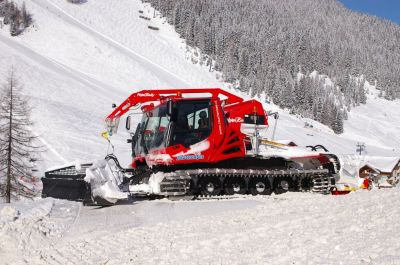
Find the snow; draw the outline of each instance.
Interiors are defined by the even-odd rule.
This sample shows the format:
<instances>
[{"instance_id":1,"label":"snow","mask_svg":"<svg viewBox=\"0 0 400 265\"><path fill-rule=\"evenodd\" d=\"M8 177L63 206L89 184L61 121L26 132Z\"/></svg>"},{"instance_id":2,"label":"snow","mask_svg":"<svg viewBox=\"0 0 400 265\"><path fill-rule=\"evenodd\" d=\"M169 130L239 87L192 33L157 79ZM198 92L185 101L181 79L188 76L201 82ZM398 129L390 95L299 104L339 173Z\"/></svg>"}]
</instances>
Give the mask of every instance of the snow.
<instances>
[{"instance_id":1,"label":"snow","mask_svg":"<svg viewBox=\"0 0 400 265\"><path fill-rule=\"evenodd\" d=\"M150 189L153 194L160 194L161 192L160 184L163 179L164 179L166 174L165 174L162 172L157 172L159 173L152 174L149 179L149 185Z\"/></svg>"},{"instance_id":2,"label":"snow","mask_svg":"<svg viewBox=\"0 0 400 265\"><path fill-rule=\"evenodd\" d=\"M115 176L119 173L114 171L113 170L106 160L100 160L95 162L92 166L86 169L86 175L84 179L86 182L90 183L93 197L99 197L104 199L112 203L115 203L119 200L127 199L128 197L126 193L121 192L118 186L121 182L119 176Z\"/></svg>"},{"instance_id":3,"label":"snow","mask_svg":"<svg viewBox=\"0 0 400 265\"><path fill-rule=\"evenodd\" d=\"M188 155L198 155L202 154L200 153L209 149L210 145L209 141L206 139L190 146L189 145L189 149L185 152L180 152L174 155L174 157L176 157Z\"/></svg>"},{"instance_id":4,"label":"snow","mask_svg":"<svg viewBox=\"0 0 400 265\"><path fill-rule=\"evenodd\" d=\"M137 194L143 194L145 195L152 194L152 189L149 184L143 184L145 183L141 184L130 185L129 188L130 193Z\"/></svg>"},{"instance_id":5,"label":"snow","mask_svg":"<svg viewBox=\"0 0 400 265\"><path fill-rule=\"evenodd\" d=\"M140 194L138 195L145 194L159 195L162 193L161 190L160 185L163 180L170 175L173 175L173 173L168 173L159 172L151 174L149 179L148 184L142 183L143 184L130 185L129 188L129 192L133 195L135 195Z\"/></svg>"},{"instance_id":6,"label":"snow","mask_svg":"<svg viewBox=\"0 0 400 265\"><path fill-rule=\"evenodd\" d=\"M308 149L299 147L284 146L282 147L276 147L268 145L260 145L259 149L259 153L264 156L268 157L273 156L277 156L289 159L291 158L302 157L315 156L317 153Z\"/></svg>"},{"instance_id":7,"label":"snow","mask_svg":"<svg viewBox=\"0 0 400 265\"><path fill-rule=\"evenodd\" d=\"M53 206L53 199L43 199L45 200L29 201L22 201L12 205L0 204L0 235L1 239L0 244L0 251L2 259L1 263L16 262L16 258L15 255L18 255L33 244L37 243L51 233L55 232L57 228L51 231L52 228L47 225L43 220L50 212ZM21 258L20 261L24 261Z\"/></svg>"},{"instance_id":8,"label":"snow","mask_svg":"<svg viewBox=\"0 0 400 265\"><path fill-rule=\"evenodd\" d=\"M160 163L164 163L167 164L171 162L172 161L172 157L168 154L162 154L154 153L156 154L150 153L146 156L146 162L149 167L151 167L156 164Z\"/></svg>"},{"instance_id":9,"label":"snow","mask_svg":"<svg viewBox=\"0 0 400 265\"><path fill-rule=\"evenodd\" d=\"M1 243L2 262L46 264L46 263L101 264L291 264L400 264L400 246L397 241L400 234L399 212L400 202L400 194L398 189L385 190L361 191L344 196L326 196L307 193L290 193L279 195L204 201L170 201L166 200L142 201L129 205L120 205L102 208L94 207L78 207L79 203L49 199L12 205L20 214L16 220L9 219L5 224L0 225L1 237L7 239L7 245ZM23 223L21 218L27 211L36 212L29 218ZM0 205L1 216L10 210L4 210L5 205Z\"/></svg>"}]
</instances>

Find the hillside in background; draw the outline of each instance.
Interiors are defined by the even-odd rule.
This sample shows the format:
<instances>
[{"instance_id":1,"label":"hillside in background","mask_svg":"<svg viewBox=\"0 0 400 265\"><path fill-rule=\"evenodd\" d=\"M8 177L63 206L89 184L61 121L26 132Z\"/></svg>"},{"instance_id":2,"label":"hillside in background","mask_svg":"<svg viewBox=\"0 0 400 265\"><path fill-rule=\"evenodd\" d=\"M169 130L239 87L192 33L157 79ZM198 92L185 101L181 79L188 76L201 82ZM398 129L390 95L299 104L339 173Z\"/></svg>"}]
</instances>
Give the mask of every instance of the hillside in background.
<instances>
[{"instance_id":1,"label":"hillside in background","mask_svg":"<svg viewBox=\"0 0 400 265\"><path fill-rule=\"evenodd\" d=\"M376 83L381 92L380 95L390 100L400 97L400 27L394 23L374 17L350 11L337 1L333 0L316 1L312 0L290 0L286 1L270 0L261 1L227 0L214 1L180 0L146 0L162 13L186 41L189 46L198 47L206 55L201 58L207 65L213 58L217 63L216 68L222 71L227 82L237 82L241 91L250 91L252 95L259 95L264 92L279 106L291 109L293 113L317 120L332 128L337 133L342 133L342 123L350 109L366 102L364 82ZM328 84L322 80L309 77L315 71L329 77L332 82Z\"/></svg>"}]
</instances>

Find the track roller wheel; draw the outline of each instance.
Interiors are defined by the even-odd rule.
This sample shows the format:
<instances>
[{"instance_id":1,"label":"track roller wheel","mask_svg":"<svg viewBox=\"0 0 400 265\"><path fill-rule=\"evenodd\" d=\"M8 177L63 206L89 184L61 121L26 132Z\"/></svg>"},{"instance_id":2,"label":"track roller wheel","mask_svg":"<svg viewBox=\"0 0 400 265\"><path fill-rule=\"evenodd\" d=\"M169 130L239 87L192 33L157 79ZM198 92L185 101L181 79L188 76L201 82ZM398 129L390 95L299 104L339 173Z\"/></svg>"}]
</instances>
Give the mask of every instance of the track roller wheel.
<instances>
[{"instance_id":1,"label":"track roller wheel","mask_svg":"<svg viewBox=\"0 0 400 265\"><path fill-rule=\"evenodd\" d=\"M249 187L249 189L252 195L270 195L272 192L272 190L270 182L268 178L263 178L257 177L259 178L254 178L250 180Z\"/></svg>"},{"instance_id":2,"label":"track roller wheel","mask_svg":"<svg viewBox=\"0 0 400 265\"><path fill-rule=\"evenodd\" d=\"M199 190L194 180L192 179L190 179L190 185L189 189L188 194L189 195L197 196L199 194Z\"/></svg>"},{"instance_id":3,"label":"track roller wheel","mask_svg":"<svg viewBox=\"0 0 400 265\"><path fill-rule=\"evenodd\" d=\"M243 194L245 194L247 191L246 183L244 179L239 177L229 177L225 179L224 186L224 190L226 195Z\"/></svg>"},{"instance_id":4,"label":"track roller wheel","mask_svg":"<svg viewBox=\"0 0 400 265\"><path fill-rule=\"evenodd\" d=\"M309 177L305 177L307 178L303 178L300 183L300 187L302 191L311 191L314 185L313 180Z\"/></svg>"},{"instance_id":5,"label":"track roller wheel","mask_svg":"<svg viewBox=\"0 0 400 265\"><path fill-rule=\"evenodd\" d=\"M198 183L198 188L201 194L205 196L216 196L220 194L222 190L222 185L218 177L207 176L200 179Z\"/></svg>"},{"instance_id":6,"label":"track roller wheel","mask_svg":"<svg viewBox=\"0 0 400 265\"><path fill-rule=\"evenodd\" d=\"M293 182L291 178L283 177L275 179L274 184L274 190L275 194L280 194L285 193L290 190L293 190Z\"/></svg>"}]
</instances>

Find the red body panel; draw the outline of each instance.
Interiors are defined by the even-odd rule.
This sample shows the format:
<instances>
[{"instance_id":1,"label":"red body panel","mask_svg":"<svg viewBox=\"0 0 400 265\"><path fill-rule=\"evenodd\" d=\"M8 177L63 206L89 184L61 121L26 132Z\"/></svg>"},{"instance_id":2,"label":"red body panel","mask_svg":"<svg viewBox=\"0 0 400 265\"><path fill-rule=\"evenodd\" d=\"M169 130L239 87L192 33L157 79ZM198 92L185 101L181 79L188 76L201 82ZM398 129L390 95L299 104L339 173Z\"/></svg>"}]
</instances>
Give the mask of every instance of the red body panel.
<instances>
[{"instance_id":1,"label":"red body panel","mask_svg":"<svg viewBox=\"0 0 400 265\"><path fill-rule=\"evenodd\" d=\"M204 140L199 143L187 148L182 145L175 145L164 148L152 150L147 156L140 155L134 159L133 165L136 165L136 162L146 160L148 165L177 165L195 163L215 163L233 158L245 157L244 135L240 131L240 124L242 124L246 114L256 114L260 116L264 115L265 124L267 124L267 118L260 102L254 100L237 103L233 105L226 105L223 109L221 100L217 98L211 98L211 126L212 130L210 135ZM242 122L228 122L227 113L231 118Z\"/></svg>"}]
</instances>

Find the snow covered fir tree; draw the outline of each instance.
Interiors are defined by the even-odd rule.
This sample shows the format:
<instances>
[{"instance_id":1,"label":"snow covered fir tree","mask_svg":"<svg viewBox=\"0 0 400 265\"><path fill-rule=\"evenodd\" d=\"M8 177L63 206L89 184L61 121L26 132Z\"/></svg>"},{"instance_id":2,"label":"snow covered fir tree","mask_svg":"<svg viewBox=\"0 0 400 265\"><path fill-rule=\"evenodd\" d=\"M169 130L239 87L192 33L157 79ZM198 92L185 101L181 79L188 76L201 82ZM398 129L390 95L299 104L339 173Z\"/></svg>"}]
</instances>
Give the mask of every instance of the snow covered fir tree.
<instances>
[{"instance_id":1,"label":"snow covered fir tree","mask_svg":"<svg viewBox=\"0 0 400 265\"><path fill-rule=\"evenodd\" d=\"M292 0L284 1L268 0L262 1L252 0L248 1L240 0L203 1L191 0L146 0L164 15L190 47L197 47L208 56L216 62L216 69L223 72L225 81L233 83L239 82L238 88L255 96L265 92L272 101L282 107L290 109L294 113L317 120L331 127L337 133L341 133L343 120L351 108L366 102L364 82L368 81L374 85L377 80L377 87L382 91L381 95L389 100L400 98L400 48L400 29L396 24L346 9L339 2L331 0L319 1L310 0L298 1ZM316 70L319 75L312 75ZM330 78L328 83L324 77Z\"/></svg>"},{"instance_id":2,"label":"snow covered fir tree","mask_svg":"<svg viewBox=\"0 0 400 265\"><path fill-rule=\"evenodd\" d=\"M0 92L1 97L0 108L0 195L5 197L6 202L10 202L12 198L16 199L20 196L32 196L33 194L19 183L25 179L33 178L34 165L33 162L37 160L40 148L34 141L38 138L33 135L31 130L33 124L30 118L30 111L28 99L22 93L22 88L13 70L12 70L9 75Z\"/></svg>"}]
</instances>

